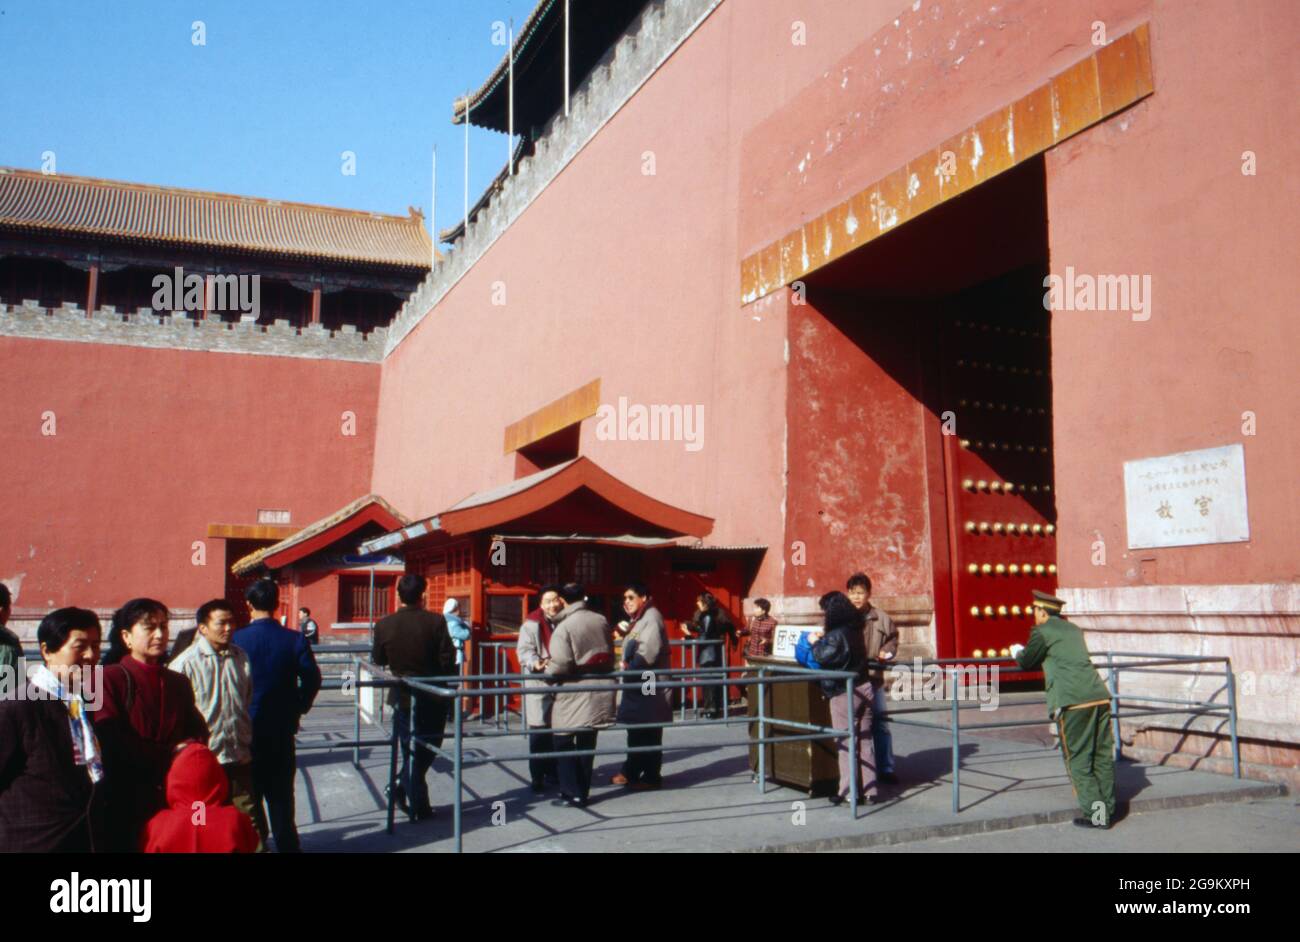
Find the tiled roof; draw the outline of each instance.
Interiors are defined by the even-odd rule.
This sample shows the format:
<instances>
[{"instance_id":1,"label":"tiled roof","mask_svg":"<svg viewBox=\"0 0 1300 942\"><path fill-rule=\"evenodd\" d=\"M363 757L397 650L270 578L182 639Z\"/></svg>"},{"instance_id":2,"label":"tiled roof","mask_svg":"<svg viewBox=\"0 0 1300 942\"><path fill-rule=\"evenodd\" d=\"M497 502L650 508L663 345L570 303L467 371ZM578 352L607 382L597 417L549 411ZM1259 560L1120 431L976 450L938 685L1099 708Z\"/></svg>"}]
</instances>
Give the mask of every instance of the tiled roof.
<instances>
[{"instance_id":1,"label":"tiled roof","mask_svg":"<svg viewBox=\"0 0 1300 942\"><path fill-rule=\"evenodd\" d=\"M307 526L292 536L242 557L231 566L231 572L237 575L244 575L254 570L266 560L279 555L314 538L324 535L363 511L375 506L386 516L400 524L406 524L409 520L379 495L371 494L357 499L335 512ZM331 538L338 538L340 534L331 534Z\"/></svg>"},{"instance_id":2,"label":"tiled roof","mask_svg":"<svg viewBox=\"0 0 1300 942\"><path fill-rule=\"evenodd\" d=\"M0 167L0 227L90 235L110 238L403 267L430 268L431 243L421 215L412 208L407 217L257 198Z\"/></svg>"},{"instance_id":3,"label":"tiled roof","mask_svg":"<svg viewBox=\"0 0 1300 942\"><path fill-rule=\"evenodd\" d=\"M454 537L483 530L499 531L503 526L535 516L582 493L602 503L624 519L634 518L646 531L638 534L612 534L613 538L693 536L702 539L712 531L714 519L689 512L657 500L632 488L602 469L584 455L492 489L472 494L445 511L363 542L358 549L362 553L371 553L442 536Z\"/></svg>"},{"instance_id":4,"label":"tiled roof","mask_svg":"<svg viewBox=\"0 0 1300 942\"><path fill-rule=\"evenodd\" d=\"M508 49L496 67L477 90L469 95L468 102L471 111L480 104L507 79L510 57L513 52L517 71L520 66L520 58L525 52L532 53L545 34L556 24L547 17L554 9L563 12L563 0L540 0L515 36L512 49ZM464 122L467 100L464 95L453 100L452 124L459 124Z\"/></svg>"}]
</instances>

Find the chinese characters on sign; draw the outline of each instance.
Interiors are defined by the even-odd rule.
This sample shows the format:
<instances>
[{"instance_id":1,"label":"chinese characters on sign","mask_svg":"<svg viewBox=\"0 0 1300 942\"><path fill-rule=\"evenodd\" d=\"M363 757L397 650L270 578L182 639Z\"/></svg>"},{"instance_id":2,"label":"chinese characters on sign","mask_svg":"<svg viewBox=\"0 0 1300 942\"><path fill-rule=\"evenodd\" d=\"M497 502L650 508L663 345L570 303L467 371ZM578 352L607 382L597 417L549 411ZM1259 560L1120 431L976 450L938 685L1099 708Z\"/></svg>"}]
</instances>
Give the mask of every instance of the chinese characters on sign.
<instances>
[{"instance_id":1,"label":"chinese characters on sign","mask_svg":"<svg viewBox=\"0 0 1300 942\"><path fill-rule=\"evenodd\" d=\"M1249 537L1243 448L1240 444L1217 448L1125 462L1124 472L1129 549L1150 548L1248 541Z\"/></svg>"},{"instance_id":2,"label":"chinese characters on sign","mask_svg":"<svg viewBox=\"0 0 1300 942\"><path fill-rule=\"evenodd\" d=\"M774 633L772 656L776 658L794 660L796 647L801 635L807 631L816 630L815 627L779 626Z\"/></svg>"}]
</instances>

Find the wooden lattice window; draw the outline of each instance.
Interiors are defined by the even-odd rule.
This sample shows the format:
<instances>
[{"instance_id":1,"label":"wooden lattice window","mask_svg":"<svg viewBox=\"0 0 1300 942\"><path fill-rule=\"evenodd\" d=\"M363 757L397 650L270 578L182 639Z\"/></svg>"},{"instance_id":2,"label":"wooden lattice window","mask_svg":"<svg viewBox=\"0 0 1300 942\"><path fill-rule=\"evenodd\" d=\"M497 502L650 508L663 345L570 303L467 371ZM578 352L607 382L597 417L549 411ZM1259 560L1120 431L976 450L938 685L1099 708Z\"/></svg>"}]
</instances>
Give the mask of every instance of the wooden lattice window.
<instances>
[{"instance_id":1,"label":"wooden lattice window","mask_svg":"<svg viewBox=\"0 0 1300 942\"><path fill-rule=\"evenodd\" d=\"M574 580L586 586L601 583L603 579L604 562L603 555L600 551L592 549L582 549L576 554L574 562Z\"/></svg>"},{"instance_id":2,"label":"wooden lattice window","mask_svg":"<svg viewBox=\"0 0 1300 942\"><path fill-rule=\"evenodd\" d=\"M525 544L512 543L506 545L504 566L499 568L499 579L504 585L516 586L524 584L527 578L529 558L532 554L532 548Z\"/></svg>"},{"instance_id":3,"label":"wooden lattice window","mask_svg":"<svg viewBox=\"0 0 1300 942\"><path fill-rule=\"evenodd\" d=\"M561 556L559 547L545 546L534 547L533 564L534 582L539 586L550 584L557 584L561 582Z\"/></svg>"}]
</instances>

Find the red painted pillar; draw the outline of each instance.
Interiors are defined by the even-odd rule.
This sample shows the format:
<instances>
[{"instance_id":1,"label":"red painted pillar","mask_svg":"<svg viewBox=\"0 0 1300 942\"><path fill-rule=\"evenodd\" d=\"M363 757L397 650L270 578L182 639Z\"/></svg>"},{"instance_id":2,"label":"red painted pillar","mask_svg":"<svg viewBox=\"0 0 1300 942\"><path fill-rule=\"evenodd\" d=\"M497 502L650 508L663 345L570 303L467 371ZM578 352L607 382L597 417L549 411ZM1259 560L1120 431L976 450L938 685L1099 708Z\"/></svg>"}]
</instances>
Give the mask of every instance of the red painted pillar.
<instances>
[{"instance_id":1,"label":"red painted pillar","mask_svg":"<svg viewBox=\"0 0 1300 942\"><path fill-rule=\"evenodd\" d=\"M92 262L89 270L88 277L87 297L86 306L86 316L90 317L97 304L98 294L99 266L97 262Z\"/></svg>"}]
</instances>

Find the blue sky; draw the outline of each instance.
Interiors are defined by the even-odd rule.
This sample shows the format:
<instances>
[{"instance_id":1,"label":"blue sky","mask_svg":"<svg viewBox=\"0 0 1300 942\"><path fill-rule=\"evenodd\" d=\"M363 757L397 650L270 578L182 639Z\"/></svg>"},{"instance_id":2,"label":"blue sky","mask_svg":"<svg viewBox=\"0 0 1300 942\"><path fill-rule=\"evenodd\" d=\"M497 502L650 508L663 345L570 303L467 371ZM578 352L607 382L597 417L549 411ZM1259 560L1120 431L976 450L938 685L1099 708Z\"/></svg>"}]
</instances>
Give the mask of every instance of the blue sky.
<instances>
[{"instance_id":1,"label":"blue sky","mask_svg":"<svg viewBox=\"0 0 1300 942\"><path fill-rule=\"evenodd\" d=\"M452 98L479 86L506 51L492 43L494 21L523 23L536 0L261 0L113 0L0 0L0 47L5 73L0 85L0 165L40 170L43 152L53 151L58 172L405 214L408 205L430 210L430 147L438 145L438 226L445 227L460 217L463 205L463 128L450 124ZM471 129L471 202L505 163L507 146L504 134ZM356 176L342 174L344 150L356 153ZM193 45L195 20L205 24L206 45Z\"/></svg>"}]
</instances>

